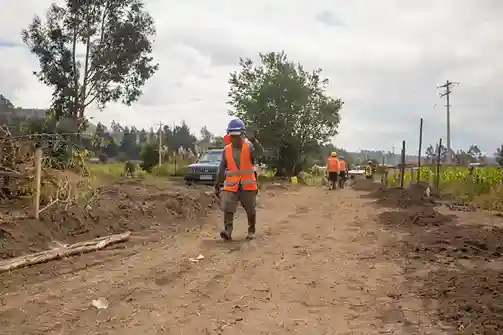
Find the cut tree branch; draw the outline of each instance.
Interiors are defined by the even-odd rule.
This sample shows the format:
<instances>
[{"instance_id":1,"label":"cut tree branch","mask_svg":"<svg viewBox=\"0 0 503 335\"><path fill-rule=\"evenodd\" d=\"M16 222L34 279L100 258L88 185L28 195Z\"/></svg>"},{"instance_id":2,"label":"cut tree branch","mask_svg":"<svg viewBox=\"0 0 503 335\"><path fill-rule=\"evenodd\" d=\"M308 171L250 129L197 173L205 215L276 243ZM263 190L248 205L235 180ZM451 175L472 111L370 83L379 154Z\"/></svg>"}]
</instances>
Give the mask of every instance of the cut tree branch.
<instances>
[{"instance_id":1,"label":"cut tree branch","mask_svg":"<svg viewBox=\"0 0 503 335\"><path fill-rule=\"evenodd\" d=\"M37 264L45 263L49 261L84 253L100 250L112 244L126 241L130 238L131 232L126 232L121 234L112 235L78 243L71 245L22 256L11 259L0 261L0 273L5 272L24 267Z\"/></svg>"}]
</instances>

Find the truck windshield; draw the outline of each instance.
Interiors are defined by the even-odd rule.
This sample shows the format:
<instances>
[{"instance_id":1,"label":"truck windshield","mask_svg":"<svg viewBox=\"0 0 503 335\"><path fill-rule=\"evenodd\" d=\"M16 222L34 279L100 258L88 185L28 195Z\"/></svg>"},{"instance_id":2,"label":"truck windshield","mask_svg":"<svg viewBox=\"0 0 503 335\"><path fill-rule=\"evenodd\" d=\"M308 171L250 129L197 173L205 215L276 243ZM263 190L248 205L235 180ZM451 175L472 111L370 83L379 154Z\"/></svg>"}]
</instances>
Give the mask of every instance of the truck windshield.
<instances>
[{"instance_id":1,"label":"truck windshield","mask_svg":"<svg viewBox=\"0 0 503 335\"><path fill-rule=\"evenodd\" d=\"M220 151L209 151L204 154L198 159L198 163L216 163L220 162L222 156L222 152Z\"/></svg>"}]
</instances>

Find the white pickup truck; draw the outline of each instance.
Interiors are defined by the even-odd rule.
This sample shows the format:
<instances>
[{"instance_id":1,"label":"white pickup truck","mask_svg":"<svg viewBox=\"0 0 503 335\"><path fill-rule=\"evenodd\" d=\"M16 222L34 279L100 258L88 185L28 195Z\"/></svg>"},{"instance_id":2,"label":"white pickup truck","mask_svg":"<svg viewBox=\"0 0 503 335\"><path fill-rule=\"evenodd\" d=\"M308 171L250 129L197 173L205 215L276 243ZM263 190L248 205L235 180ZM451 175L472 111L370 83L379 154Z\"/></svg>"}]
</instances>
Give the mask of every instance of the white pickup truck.
<instances>
[{"instance_id":1,"label":"white pickup truck","mask_svg":"<svg viewBox=\"0 0 503 335\"><path fill-rule=\"evenodd\" d=\"M355 178L359 176L364 176L365 174L365 170L363 166L359 166L359 165L354 168L356 169L349 170L348 173L348 177L351 178Z\"/></svg>"}]
</instances>

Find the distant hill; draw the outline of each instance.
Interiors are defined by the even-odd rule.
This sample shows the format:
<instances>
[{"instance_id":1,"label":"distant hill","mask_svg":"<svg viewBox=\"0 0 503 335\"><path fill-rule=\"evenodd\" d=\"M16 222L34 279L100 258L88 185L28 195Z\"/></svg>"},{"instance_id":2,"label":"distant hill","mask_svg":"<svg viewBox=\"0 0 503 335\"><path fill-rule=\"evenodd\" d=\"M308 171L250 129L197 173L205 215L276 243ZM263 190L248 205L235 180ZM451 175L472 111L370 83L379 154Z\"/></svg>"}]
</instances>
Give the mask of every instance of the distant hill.
<instances>
[{"instance_id":1,"label":"distant hill","mask_svg":"<svg viewBox=\"0 0 503 335\"><path fill-rule=\"evenodd\" d=\"M44 119L46 116L46 110L42 109L30 109L18 107L14 106L11 101L1 94L0 95L0 120L8 124L15 120L38 119Z\"/></svg>"},{"instance_id":2,"label":"distant hill","mask_svg":"<svg viewBox=\"0 0 503 335\"><path fill-rule=\"evenodd\" d=\"M382 151L375 151L363 150L359 152L349 152L355 161L362 161L375 160L381 163L393 165L400 163L400 154L398 153L393 154ZM406 163L412 163L417 162L418 158L417 155L406 155Z\"/></svg>"},{"instance_id":3,"label":"distant hill","mask_svg":"<svg viewBox=\"0 0 503 335\"><path fill-rule=\"evenodd\" d=\"M349 152L355 161L362 161L375 160L382 163L389 165L393 165L400 164L401 157L400 153L395 153L394 155L390 153L386 153L383 151L367 151L363 150L359 152ZM418 155L406 155L405 162L406 160L406 164L416 164L418 161ZM497 159L492 155L486 157L487 163L492 165L497 163ZM423 155L421 161L424 165L426 159Z\"/></svg>"},{"instance_id":4,"label":"distant hill","mask_svg":"<svg viewBox=\"0 0 503 335\"><path fill-rule=\"evenodd\" d=\"M38 120L46 118L47 114L46 109L38 109L17 107L7 98L4 95L0 94L0 121L6 124L10 124L17 120L39 119ZM94 135L97 126L89 122L89 126L83 134L90 135Z\"/></svg>"}]
</instances>

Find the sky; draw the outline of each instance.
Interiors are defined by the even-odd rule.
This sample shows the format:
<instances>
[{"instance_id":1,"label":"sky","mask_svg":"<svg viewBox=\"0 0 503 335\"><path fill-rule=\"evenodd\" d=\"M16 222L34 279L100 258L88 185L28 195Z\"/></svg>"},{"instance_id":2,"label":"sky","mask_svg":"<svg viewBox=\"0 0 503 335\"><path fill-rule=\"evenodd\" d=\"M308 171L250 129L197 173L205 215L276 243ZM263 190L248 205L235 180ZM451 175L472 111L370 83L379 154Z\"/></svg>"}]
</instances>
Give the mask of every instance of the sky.
<instances>
[{"instance_id":1,"label":"sky","mask_svg":"<svg viewBox=\"0 0 503 335\"><path fill-rule=\"evenodd\" d=\"M470 144L477 144L484 153L492 154L503 141L503 19L503 0L361 0L357 1L341 0L257 0L253 1L235 0L146 0L147 8L155 19L157 31L153 53L161 68L145 86L142 98L130 107L118 104L108 106L103 112L91 107L89 116L108 125L112 120L147 128L159 123L171 124L185 120L197 135L204 124L215 134L222 135L229 120L227 98L229 73L237 69L240 56L256 59L259 52L285 51L291 60L299 62L309 69L321 68L330 82L327 94L344 101L338 135L333 139L333 143L349 150L399 150L402 140L406 141L408 154L417 152L420 118L424 119L423 147L446 139L446 121L445 100L440 99L438 86L449 80L460 84L453 89L451 100L451 140L453 149L467 149ZM50 104L51 90L38 81L31 73L39 68L38 61L21 42L20 31L28 26L35 15L43 16L52 0L0 1L0 92L18 106L29 108L45 108Z\"/></svg>"}]
</instances>

